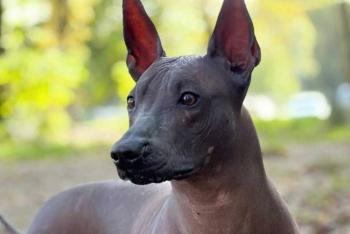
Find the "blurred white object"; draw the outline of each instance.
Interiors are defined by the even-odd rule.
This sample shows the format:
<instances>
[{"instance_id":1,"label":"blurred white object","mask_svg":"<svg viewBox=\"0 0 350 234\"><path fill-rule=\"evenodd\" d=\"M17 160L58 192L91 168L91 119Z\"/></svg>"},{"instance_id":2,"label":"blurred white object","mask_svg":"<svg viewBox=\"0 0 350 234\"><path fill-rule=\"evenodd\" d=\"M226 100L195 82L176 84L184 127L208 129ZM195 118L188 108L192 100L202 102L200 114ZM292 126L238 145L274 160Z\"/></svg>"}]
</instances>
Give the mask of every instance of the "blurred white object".
<instances>
[{"instance_id":1,"label":"blurred white object","mask_svg":"<svg viewBox=\"0 0 350 234\"><path fill-rule=\"evenodd\" d=\"M336 97L337 104L344 109L350 109L350 84L348 83L343 83L337 88Z\"/></svg>"},{"instance_id":2,"label":"blurred white object","mask_svg":"<svg viewBox=\"0 0 350 234\"><path fill-rule=\"evenodd\" d=\"M91 111L90 118L95 120L98 119L104 119L115 118L125 114L126 113L124 105L123 107L119 106L119 107L111 105L107 105L105 106L99 106L95 108Z\"/></svg>"},{"instance_id":3,"label":"blurred white object","mask_svg":"<svg viewBox=\"0 0 350 234\"><path fill-rule=\"evenodd\" d=\"M276 105L270 97L263 95L249 95L245 100L244 104L249 111L252 115L252 116L265 120L271 120L276 118L277 113L277 109Z\"/></svg>"},{"instance_id":4,"label":"blurred white object","mask_svg":"<svg viewBox=\"0 0 350 234\"><path fill-rule=\"evenodd\" d=\"M316 91L308 91L304 92L301 92L293 96L288 103L287 108L287 113L290 118L300 118L313 117L321 119L328 119L331 114L331 107L326 98L324 94Z\"/></svg>"}]
</instances>

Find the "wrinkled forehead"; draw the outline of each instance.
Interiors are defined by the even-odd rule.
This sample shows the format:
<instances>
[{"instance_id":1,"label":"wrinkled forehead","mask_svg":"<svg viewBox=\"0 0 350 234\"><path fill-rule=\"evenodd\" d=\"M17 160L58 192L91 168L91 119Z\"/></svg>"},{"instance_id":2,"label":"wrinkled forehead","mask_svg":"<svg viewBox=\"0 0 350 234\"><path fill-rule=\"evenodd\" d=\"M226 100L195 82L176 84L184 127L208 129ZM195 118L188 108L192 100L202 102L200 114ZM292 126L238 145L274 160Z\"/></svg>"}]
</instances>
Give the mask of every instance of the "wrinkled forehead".
<instances>
[{"instance_id":1,"label":"wrinkled forehead","mask_svg":"<svg viewBox=\"0 0 350 234\"><path fill-rule=\"evenodd\" d=\"M182 56L184 57L166 58L161 58L153 64L150 67L141 77L137 83L135 90L137 92L145 93L150 91L155 92L159 90L177 89L196 88L209 92L223 92L228 89L225 75L225 71L222 71L221 66L219 66L209 59L205 57L195 56Z\"/></svg>"}]
</instances>

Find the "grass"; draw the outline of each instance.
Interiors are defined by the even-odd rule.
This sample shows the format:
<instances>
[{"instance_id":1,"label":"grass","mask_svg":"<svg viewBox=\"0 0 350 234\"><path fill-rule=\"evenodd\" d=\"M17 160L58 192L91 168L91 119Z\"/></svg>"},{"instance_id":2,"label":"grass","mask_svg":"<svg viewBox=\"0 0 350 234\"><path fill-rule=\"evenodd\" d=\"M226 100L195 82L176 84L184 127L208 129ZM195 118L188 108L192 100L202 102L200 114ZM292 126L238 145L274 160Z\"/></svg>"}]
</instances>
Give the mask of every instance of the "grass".
<instances>
[{"instance_id":1,"label":"grass","mask_svg":"<svg viewBox=\"0 0 350 234\"><path fill-rule=\"evenodd\" d=\"M339 126L332 126L327 122L311 118L309 119L285 120L264 121L258 120L254 121L261 143L263 150L266 154L276 154L283 155L286 149L286 146L293 144L304 144L320 142L348 142L350 138L350 124Z\"/></svg>"},{"instance_id":2,"label":"grass","mask_svg":"<svg viewBox=\"0 0 350 234\"><path fill-rule=\"evenodd\" d=\"M114 141L115 141L126 131L128 124L128 120L124 114L113 118L90 120L82 122L74 123L72 129L64 136L62 136L62 143L49 142L47 139L32 141L14 141L6 138L0 134L0 162L13 162L25 160L44 160L51 159L56 160L83 155L90 155L104 153L104 154L108 153Z\"/></svg>"},{"instance_id":3,"label":"grass","mask_svg":"<svg viewBox=\"0 0 350 234\"><path fill-rule=\"evenodd\" d=\"M28 142L16 143L9 141L5 142L0 142L0 161L9 163L17 161L34 160L42 160L51 159L58 160L70 157L89 154L97 154L100 152L109 152L109 146L102 144L79 145L65 144L53 144L34 142Z\"/></svg>"}]
</instances>

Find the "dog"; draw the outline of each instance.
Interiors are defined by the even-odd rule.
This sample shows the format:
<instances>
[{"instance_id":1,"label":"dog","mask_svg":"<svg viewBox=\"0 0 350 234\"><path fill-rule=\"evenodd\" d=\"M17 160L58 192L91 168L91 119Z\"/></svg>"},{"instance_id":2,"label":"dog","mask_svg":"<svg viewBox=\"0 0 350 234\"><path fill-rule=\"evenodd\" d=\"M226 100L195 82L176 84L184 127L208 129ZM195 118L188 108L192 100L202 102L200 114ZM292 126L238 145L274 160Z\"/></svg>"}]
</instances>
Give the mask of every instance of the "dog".
<instances>
[{"instance_id":1,"label":"dog","mask_svg":"<svg viewBox=\"0 0 350 234\"><path fill-rule=\"evenodd\" d=\"M215 233L262 234L292 234L299 233L298 228L284 203L268 179L264 169L259 141L253 124L247 111L242 105L250 84L252 71L259 64L261 57L260 48L254 33L253 25L247 9L244 0L224 0L214 31L208 45L207 55L201 56L184 56L172 58L167 58L155 27L139 0L123 0L124 28L124 37L128 52L126 62L132 77L136 83L127 100L130 128L112 148L111 156L116 166L119 178L133 182L107 182L84 185L64 192L49 200L37 215L29 231L30 234L94 233L187 234Z\"/></svg>"}]
</instances>

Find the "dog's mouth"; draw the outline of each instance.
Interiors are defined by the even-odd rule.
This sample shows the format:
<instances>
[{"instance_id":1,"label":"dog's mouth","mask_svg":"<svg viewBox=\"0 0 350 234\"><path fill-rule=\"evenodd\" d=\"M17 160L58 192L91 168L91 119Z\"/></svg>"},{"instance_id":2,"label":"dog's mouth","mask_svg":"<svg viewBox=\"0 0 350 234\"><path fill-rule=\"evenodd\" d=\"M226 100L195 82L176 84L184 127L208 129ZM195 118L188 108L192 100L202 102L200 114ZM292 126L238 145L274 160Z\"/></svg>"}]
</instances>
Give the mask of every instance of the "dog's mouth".
<instances>
[{"instance_id":1,"label":"dog's mouth","mask_svg":"<svg viewBox=\"0 0 350 234\"><path fill-rule=\"evenodd\" d=\"M142 165L143 166L137 165L126 165L120 160L117 161L114 161L115 166L116 166L119 177L124 180L129 180L133 183L139 185L144 185L152 183L161 183L166 181L175 180L181 180L187 178L193 174L198 170L191 168L174 170L174 168L169 168L167 162L156 163L158 164L150 166Z\"/></svg>"}]
</instances>

